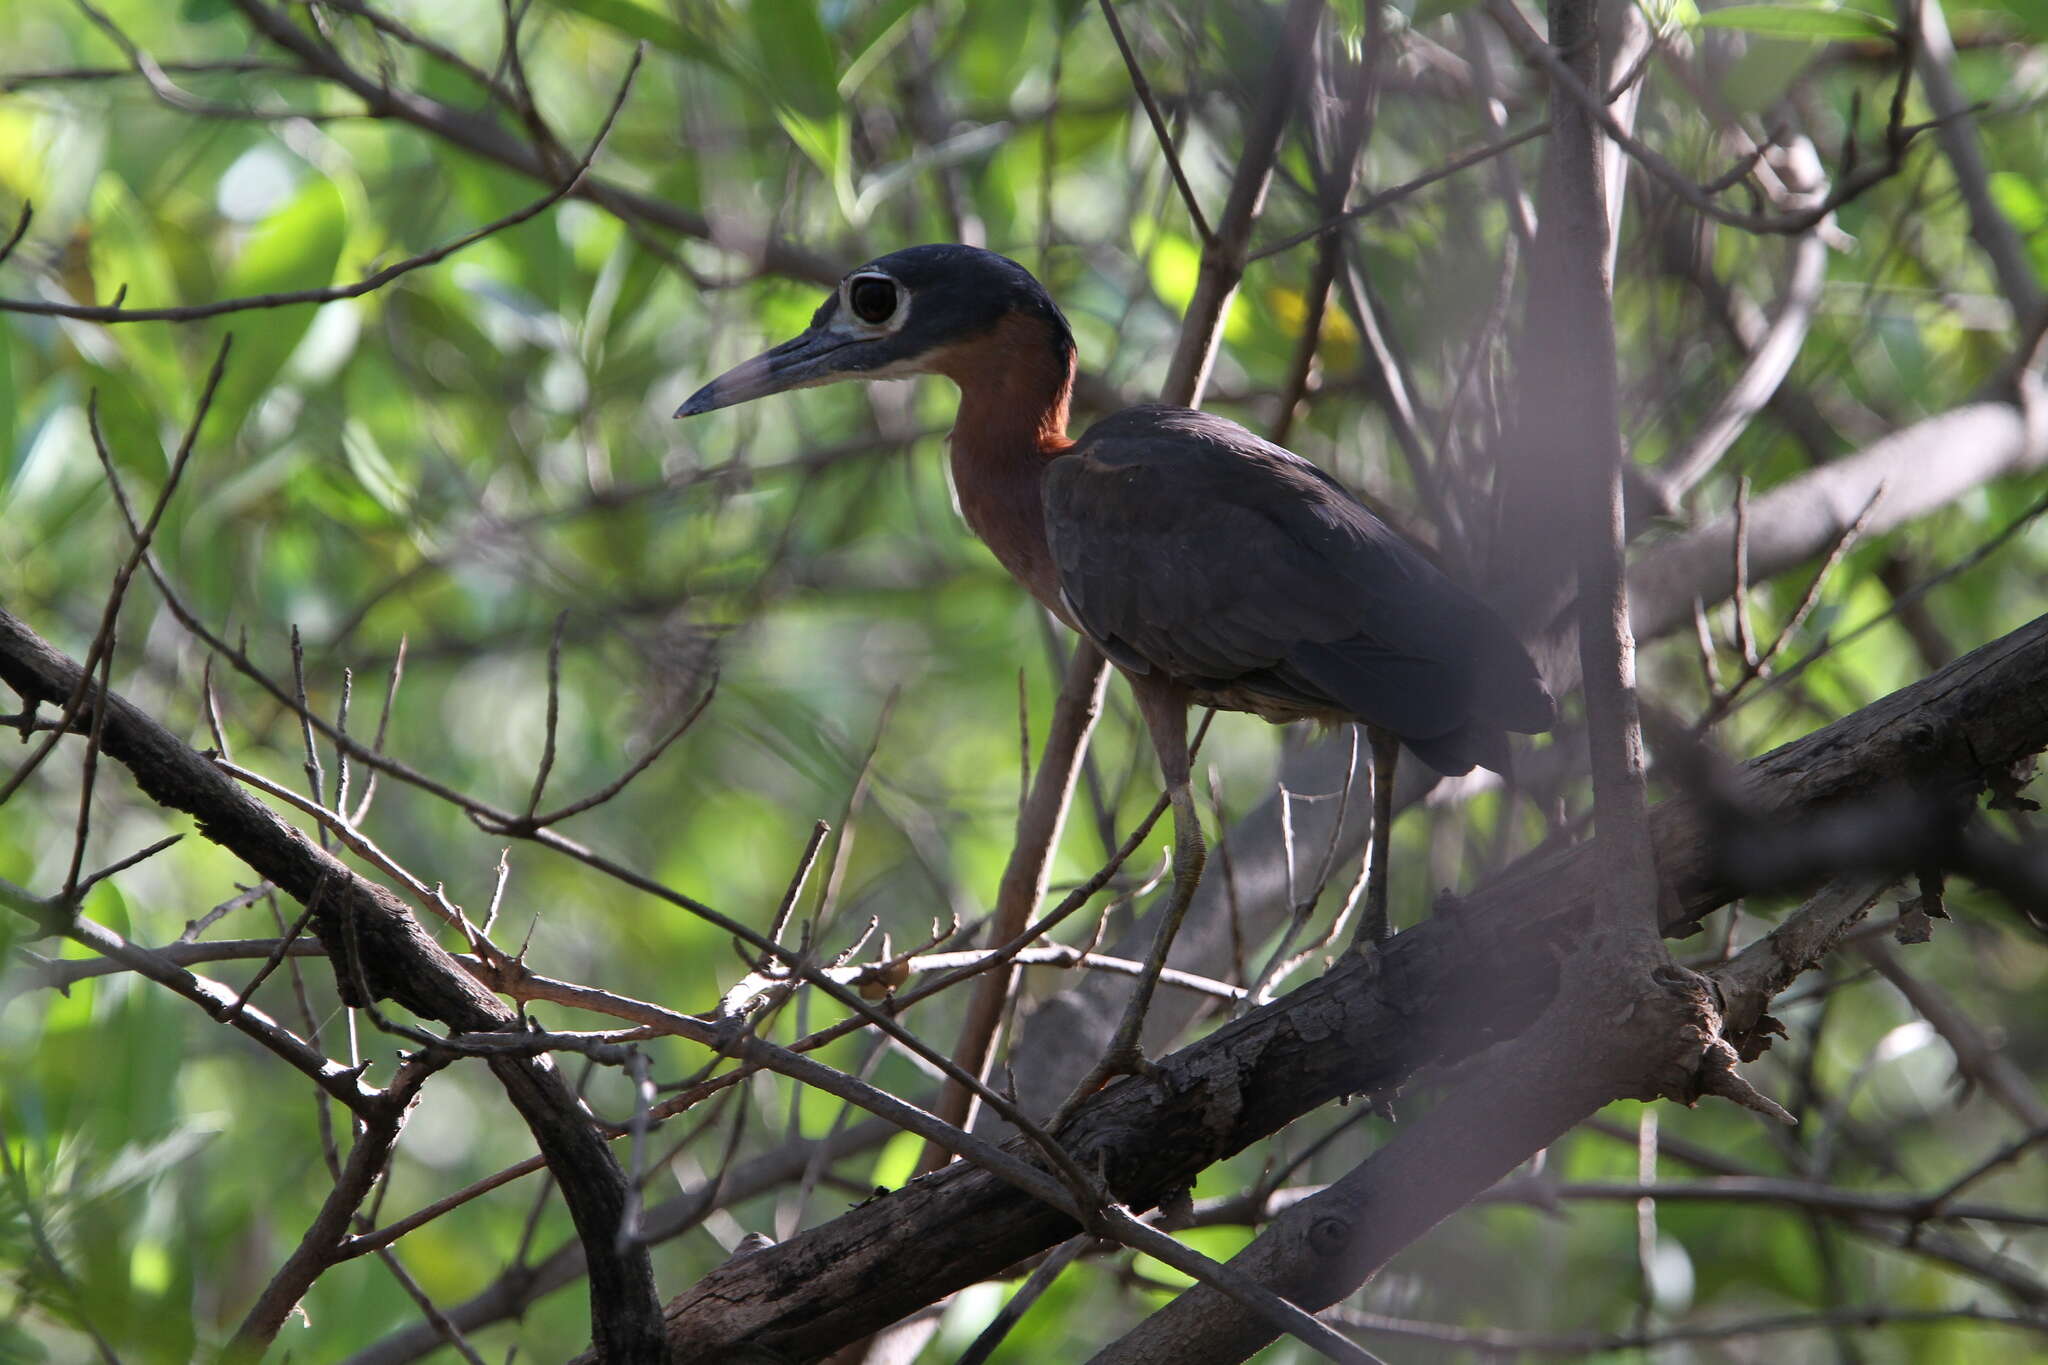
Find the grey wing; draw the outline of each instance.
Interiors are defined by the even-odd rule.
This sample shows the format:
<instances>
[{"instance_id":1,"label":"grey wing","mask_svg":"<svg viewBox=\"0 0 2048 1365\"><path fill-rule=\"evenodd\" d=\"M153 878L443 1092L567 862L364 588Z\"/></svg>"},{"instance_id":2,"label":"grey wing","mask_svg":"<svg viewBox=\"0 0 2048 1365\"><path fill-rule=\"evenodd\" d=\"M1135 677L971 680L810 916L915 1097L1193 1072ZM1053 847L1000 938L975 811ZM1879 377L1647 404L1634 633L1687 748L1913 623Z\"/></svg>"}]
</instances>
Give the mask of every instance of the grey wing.
<instances>
[{"instance_id":1,"label":"grey wing","mask_svg":"<svg viewBox=\"0 0 2048 1365\"><path fill-rule=\"evenodd\" d=\"M1182 409L1139 408L1105 419L1048 468L1044 485L1047 532L1060 586L1075 623L1124 668L1141 673L1157 670L1200 690L1240 687L1304 706L1346 711L1410 738L1444 735L1469 723L1473 708L1473 670L1445 613L1462 614L1461 592L1344 491L1308 463L1222 419Z\"/></svg>"}]
</instances>

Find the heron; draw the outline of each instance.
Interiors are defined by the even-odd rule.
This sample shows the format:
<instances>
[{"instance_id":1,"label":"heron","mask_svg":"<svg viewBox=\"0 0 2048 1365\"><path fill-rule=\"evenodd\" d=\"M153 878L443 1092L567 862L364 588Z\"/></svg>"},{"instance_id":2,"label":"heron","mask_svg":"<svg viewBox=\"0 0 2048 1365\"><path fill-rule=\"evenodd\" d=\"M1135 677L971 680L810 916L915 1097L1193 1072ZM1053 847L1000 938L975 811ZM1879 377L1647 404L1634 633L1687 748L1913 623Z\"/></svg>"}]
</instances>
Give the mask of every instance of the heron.
<instances>
[{"instance_id":1,"label":"heron","mask_svg":"<svg viewBox=\"0 0 2048 1365\"><path fill-rule=\"evenodd\" d=\"M694 416L790 390L841 382L936 374L952 380L961 394L949 450L958 511L999 562L1040 605L1099 649L1127 680L1157 755L1174 820L1171 891L1144 968L1099 1072L1146 1071L1138 1036L1162 966L1200 877L1207 854L1191 789L1186 720L1191 704L1254 714L1272 722L1363 723L1369 741L1373 819L1365 899L1356 942L1368 948L1387 937L1387 856L1393 777L1401 745L1444 776L1509 766L1507 732L1542 733L1555 723L1555 702L1510 626L1315 464L1217 415L1177 406L1136 405L1098 420L1077 439L1066 434L1076 368L1076 343L1063 313L1029 270L1002 255L965 245L929 244L886 253L848 273L800 334L712 379L679 407L676 417Z\"/></svg>"}]
</instances>

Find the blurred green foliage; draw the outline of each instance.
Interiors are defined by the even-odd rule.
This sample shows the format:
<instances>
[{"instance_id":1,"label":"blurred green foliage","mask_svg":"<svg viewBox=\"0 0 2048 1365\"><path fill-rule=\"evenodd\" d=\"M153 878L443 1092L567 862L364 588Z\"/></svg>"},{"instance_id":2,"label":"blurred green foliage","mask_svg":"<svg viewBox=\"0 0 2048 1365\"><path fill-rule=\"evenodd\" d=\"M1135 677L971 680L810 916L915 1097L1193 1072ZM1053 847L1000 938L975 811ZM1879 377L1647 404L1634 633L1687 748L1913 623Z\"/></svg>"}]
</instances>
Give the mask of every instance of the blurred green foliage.
<instances>
[{"instance_id":1,"label":"blurred green foliage","mask_svg":"<svg viewBox=\"0 0 2048 1365\"><path fill-rule=\"evenodd\" d=\"M510 807L524 801L543 743L549 632L565 620L553 803L602 787L718 679L706 717L625 793L566 832L747 922L765 926L815 819L838 823L868 751L875 756L824 941L843 943L872 915L898 945L987 905L1010 844L1019 783L1019 699L1040 738L1058 676L1043 621L953 516L942 463L948 388L831 389L676 427L667 416L702 379L804 324L821 280L751 269L746 246L776 236L836 269L910 242L974 235L1034 268L1070 314L1095 388L1138 400L1155 390L1201 255L1099 16L1080 3L548 0L524 9L519 76L572 158L594 136L638 41L649 51L598 173L704 220L719 245L574 199L362 299L121 327L12 314L0 336L0 602L77 657L90 641L126 537L91 444L90 406L131 497L155 495L221 334L234 334L233 362L156 544L170 577L198 616L282 678L300 628L312 704L331 716L352 679L351 733L373 733L394 657L407 650L386 748L458 789ZM548 187L292 70L227 1L110 0L105 15L166 69L190 107L154 95L82 7L23 0L0 12L0 211L34 202L33 228L0 275L7 296L157 306L344 283L519 209ZM181 1001L123 974L36 990L17 919L0 917L0 1115L9 1162L0 1191L0 1360L90 1359L87 1324L131 1362L184 1361L222 1341L329 1188L309 1088ZM1435 1231L1366 1292L1369 1309L1477 1327L1615 1330L1870 1303L1938 1309L1987 1293L1980 1282L1769 1207L1667 1206L1646 1282L1633 1206L1618 1202L1556 1217L1485 1206ZM1901 177L1841 211L1842 244L1792 383L1824 398L1841 454L1876 433L1966 401L2000 371L2011 335L1945 162L1924 148ZM1934 1189L2013 1131L1995 1105L1954 1088L1946 1046L1847 960L1780 1010L1794 1036L1757 1067L1761 1085L1815 1119L1787 1136L1726 1108L1660 1112L1667 1134L1736 1162L1887 1190ZM1792 645L1793 657L1878 621L1723 727L1731 751L1757 754L1927 672L1886 581L1958 564L2042 496L2038 477L1989 488L1851 553ZM1495 307L1508 214L1482 168L1358 223L1355 257L1428 405L1447 404ZM530 847L513 847L502 924L540 970L690 1010L708 1009L741 970L723 936L675 910ZM1646 465L1681 441L1738 369L1660 255L1668 201L1631 201L1616 288L1630 441ZM1272 15L1250 0L1126 7L1203 201L1220 204ZM1678 25L1743 112L1768 109L1796 78L1807 117L1840 138L1856 97L1881 108L1886 70L1846 36L1850 10L1774 4L1719 33ZM1954 9L1965 88L2000 103L1980 124L1997 198L2048 278L2040 6L2008 0ZM1430 61L1469 40L1470 6L1401 2L1384 19L1396 48L1360 183L1395 185L1491 137L1476 102L1430 77ZM360 70L523 137L478 81L512 82L497 5L399 0L376 7L469 63L438 62L339 5L317 7L326 40ZM1959 889L1956 922L1913 958L2037 1079L2048 1073L2048 951L2006 909ZM529 1154L532 1145L480 1068L454 1068L427 1089L380 1208L396 1217ZM1356 326L1333 307L1297 448L1414 521L1417 497L1373 402ZM1231 313L1211 406L1264 427L1305 317L1305 247L1254 267ZM95 888L84 912L143 943L168 942L251 875L200 837ZM366 831L473 914L489 901L501 847L441 801L383 780ZM536 1191L527 1180L405 1238L403 1265L443 1305L481 1290L520 1246ZM140 584L123 612L116 686L205 748L200 647ZM1118 686L1054 881L1082 878L1156 793L1149 752ZM2048 538L2036 522L1923 600L1955 648L1975 646L2040 611ZM324 1276L276 1356L337 1361L419 1318L395 1279L367 1258ZM2039 1342L1951 1323L1858 1335L1856 1356L1821 1333L1659 1351L1657 1359L1987 1360ZM1083 1262L1012 1333L1003 1360L1075 1360L1158 1300ZM0 813L0 877L39 891L62 885L80 776L61 755ZM216 665L213 684L237 762L302 783L297 721L255 685ZM1705 514L1805 471L1815 455L1761 419L1694 500ZM578 1290L474 1335L485 1356L562 1359L587 1339ZM1269 792L1282 734L1233 716L1206 749L1232 813ZM1658 71L1641 118L1648 135L1705 179L1724 164L1690 90ZM102 765L89 867L183 831ZM665 1293L719 1262L740 1229L774 1229L789 1200L758 1199L656 1251ZM746 1151L833 1126L839 1105L763 1082L745 1089ZM324 1045L388 1075L393 1045L339 1011L322 963L305 981ZM1704 705L1696 645L1647 645L1645 690L1681 715ZM1720 232L1708 252L1729 284L1774 298L1783 244ZM1581 1130L1547 1157L1564 1180L1632 1180L1628 1143ZM1259 240L1314 225L1306 151L1290 139ZM1207 1172L1196 1197L1235 1193L1343 1112ZM1002 1300L985 1286L954 1299L930 1359L956 1356ZM1978 1197L2039 1208L2048 1187L2037 1159L1992 1177ZM1760 586L1752 606L1765 639L1804 595L1809 569ZM901 1181L914 1147L849 1163L854 1183ZM655 1181L662 1196L718 1160L716 1132ZM2039 1284L2048 1252L2037 1230L1996 1237ZM1427 820L1409 820L1395 867L1432 865ZM913 1096L929 1082L893 1052L872 1079ZM261 938L282 923L259 902L217 932ZM1303 1177L1353 1160L1377 1119L1335 1144ZM1420 915L1435 884L1397 881L1397 917ZM551 1202L530 1245L544 1255L569 1233ZM665 1078L703 1058L672 1041L652 1045ZM624 1084L599 1072L594 1107L624 1117ZM1365 39L1357 3L1334 7L1340 37ZM297 1019L284 973L257 1000ZM814 1222L848 1201L825 1186L804 1207ZM821 1055L853 1070L868 1046L849 1039ZM1455 850L1431 871L1462 884L1470 866ZM1207 1229L1203 1249L1227 1255L1243 1233ZM259 69L190 73L175 64L249 61ZM1484 849L1497 805L1467 812ZM950 1037L948 1005L911 1021ZM1470 1358L1410 1343L1402 1360ZM1536 147L1511 162L1533 184Z\"/></svg>"}]
</instances>

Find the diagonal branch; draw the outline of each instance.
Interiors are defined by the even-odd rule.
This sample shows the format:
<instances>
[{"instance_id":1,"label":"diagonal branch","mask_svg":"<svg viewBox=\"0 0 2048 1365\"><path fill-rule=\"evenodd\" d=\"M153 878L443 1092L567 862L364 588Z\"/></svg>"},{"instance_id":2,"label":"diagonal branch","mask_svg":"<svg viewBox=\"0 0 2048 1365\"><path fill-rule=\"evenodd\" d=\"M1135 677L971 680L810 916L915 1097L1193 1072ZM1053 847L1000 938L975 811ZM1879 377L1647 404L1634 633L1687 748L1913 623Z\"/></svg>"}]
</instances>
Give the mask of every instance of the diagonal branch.
<instances>
[{"instance_id":1,"label":"diagonal branch","mask_svg":"<svg viewBox=\"0 0 2048 1365\"><path fill-rule=\"evenodd\" d=\"M141 790L159 804L194 815L205 834L305 906L323 882L329 884L315 928L336 963L351 959L345 936L351 926L361 949L355 953L373 995L395 999L415 1013L469 1033L518 1027L518 1015L486 990L430 937L390 890L358 876L246 792L208 760L125 699L88 690L87 699L104 712L104 752L129 768ZM618 1247L616 1233L625 1207L626 1177L552 1065L546 1058L492 1058L490 1066L533 1133L562 1189L590 1260L593 1330L616 1362L654 1361L660 1350L660 1310L645 1247ZM0 611L0 679L29 701L56 702L89 685L80 665L50 647L15 617ZM336 977L345 1001L366 1004L347 975Z\"/></svg>"},{"instance_id":2,"label":"diagonal branch","mask_svg":"<svg viewBox=\"0 0 2048 1365\"><path fill-rule=\"evenodd\" d=\"M143 308L65 303L43 300L0 298L0 311L59 317L108 324L155 321L191 322L243 311L332 302L365 296L414 271L435 264L483 240L532 219L585 185L591 165L605 144L631 90L644 53L644 46L637 47L600 129L569 178L528 205L442 245L383 268L349 285L276 292L198 304ZM21 228L25 230L30 210L24 205Z\"/></svg>"},{"instance_id":3,"label":"diagonal branch","mask_svg":"<svg viewBox=\"0 0 2048 1365\"><path fill-rule=\"evenodd\" d=\"M1183 169L1171 134L1111 0L1099 0L1099 8L1120 52L1134 91L1147 115L1167 165L1200 239L1206 244L1214 235Z\"/></svg>"},{"instance_id":4,"label":"diagonal branch","mask_svg":"<svg viewBox=\"0 0 2048 1365\"><path fill-rule=\"evenodd\" d=\"M1196 286L1163 389L1162 402L1199 407L1220 340L1223 320L1248 262L1251 229L1261 211L1299 81L1323 13L1322 0L1291 0L1282 20L1279 45L1264 85L1264 95L1250 118L1223 214L1213 235L1204 244Z\"/></svg>"},{"instance_id":5,"label":"diagonal branch","mask_svg":"<svg viewBox=\"0 0 2048 1365\"><path fill-rule=\"evenodd\" d=\"M373 115L405 122L443 141L532 178L553 184L559 177L543 153L490 118L461 110L416 92L394 87L350 66L341 55L266 0L232 0L259 35L298 58L307 70L349 91L364 102ZM730 232L716 232L707 216L659 198L624 188L596 176L585 176L571 193L620 216L701 240L730 245ZM826 285L836 285L844 271L831 262L771 235L748 244L748 252L763 270Z\"/></svg>"},{"instance_id":6,"label":"diagonal branch","mask_svg":"<svg viewBox=\"0 0 2048 1365\"><path fill-rule=\"evenodd\" d=\"M1903 53L1882 138L1884 156L1871 164L1847 167L1827 194L1802 207L1777 214L1734 211L1717 202L1716 193L1731 186L1722 184L1699 185L1666 157L1630 134L1605 108L1593 85L1535 31L1508 0L1488 0L1487 9L1506 38L1525 58L1544 68L1557 89L1590 115L1609 138L1658 181L1693 209L1723 224L1756 234L1796 234L1808 231L1838 209L1899 172L1913 141L1934 124L1907 124L1903 118L1913 67L1909 54ZM1911 47L1905 34L1901 46Z\"/></svg>"},{"instance_id":7,"label":"diagonal branch","mask_svg":"<svg viewBox=\"0 0 2048 1365\"><path fill-rule=\"evenodd\" d=\"M1954 72L1956 50L1940 0L1893 0L1900 25L1908 34L1929 105L1937 116L1936 139L1949 162L1969 215L1971 236L1983 252L2005 298L2022 324L2044 306L2044 291L2025 242L1995 198L1972 113Z\"/></svg>"}]
</instances>

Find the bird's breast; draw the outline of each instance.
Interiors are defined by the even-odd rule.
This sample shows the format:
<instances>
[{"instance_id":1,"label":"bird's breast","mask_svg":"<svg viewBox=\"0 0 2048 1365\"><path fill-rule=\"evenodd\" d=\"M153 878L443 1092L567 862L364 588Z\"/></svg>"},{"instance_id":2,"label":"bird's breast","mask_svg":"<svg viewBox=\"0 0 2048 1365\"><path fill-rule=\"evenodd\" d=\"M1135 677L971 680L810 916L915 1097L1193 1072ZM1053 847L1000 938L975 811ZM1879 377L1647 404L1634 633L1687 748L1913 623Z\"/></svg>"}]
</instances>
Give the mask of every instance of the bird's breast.
<instances>
[{"instance_id":1,"label":"bird's breast","mask_svg":"<svg viewBox=\"0 0 2048 1365\"><path fill-rule=\"evenodd\" d=\"M950 464L956 504L965 522L1016 581L1064 622L1068 620L1046 534L1041 485L1044 457L995 459L957 428L952 439Z\"/></svg>"}]
</instances>

